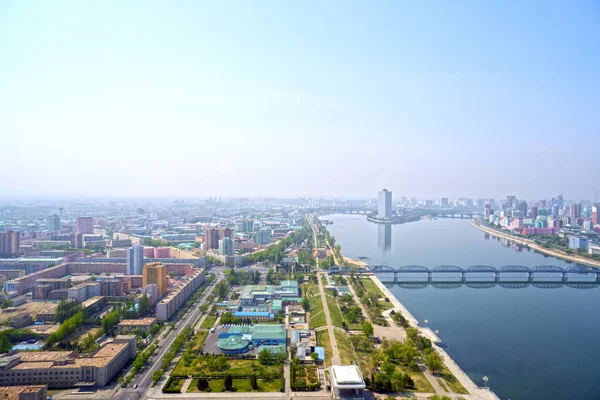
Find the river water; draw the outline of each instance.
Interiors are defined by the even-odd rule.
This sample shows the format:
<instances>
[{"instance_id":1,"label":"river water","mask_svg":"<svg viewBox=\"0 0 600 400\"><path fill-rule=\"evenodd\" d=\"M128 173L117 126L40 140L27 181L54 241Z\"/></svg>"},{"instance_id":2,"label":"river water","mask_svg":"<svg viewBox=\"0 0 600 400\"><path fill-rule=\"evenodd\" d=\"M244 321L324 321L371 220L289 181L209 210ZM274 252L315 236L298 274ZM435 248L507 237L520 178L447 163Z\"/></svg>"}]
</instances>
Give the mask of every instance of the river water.
<instances>
[{"instance_id":1,"label":"river water","mask_svg":"<svg viewBox=\"0 0 600 400\"><path fill-rule=\"evenodd\" d=\"M575 289L565 286L555 289L543 289L532 286L519 289L509 289L497 286L489 289L475 289L464 286L451 289L441 289L430 286L419 289L405 288L389 283L390 290L422 324L426 318L431 328L439 331L439 336L448 346L446 350L476 384L483 386L482 376L488 376L488 384L501 399L524 400L561 399L600 400L600 288ZM327 227L347 257L356 258L363 256L369 257L368 263L372 265L385 263L390 266L419 265L430 267L441 265L454 265L462 267L473 265L488 265L498 267L505 265L554 265L564 267L570 265L564 261L518 248L492 237L472 227L469 220L449 219L427 220L400 225L380 225L368 222L363 215L330 215L322 218L335 222Z\"/></svg>"}]
</instances>

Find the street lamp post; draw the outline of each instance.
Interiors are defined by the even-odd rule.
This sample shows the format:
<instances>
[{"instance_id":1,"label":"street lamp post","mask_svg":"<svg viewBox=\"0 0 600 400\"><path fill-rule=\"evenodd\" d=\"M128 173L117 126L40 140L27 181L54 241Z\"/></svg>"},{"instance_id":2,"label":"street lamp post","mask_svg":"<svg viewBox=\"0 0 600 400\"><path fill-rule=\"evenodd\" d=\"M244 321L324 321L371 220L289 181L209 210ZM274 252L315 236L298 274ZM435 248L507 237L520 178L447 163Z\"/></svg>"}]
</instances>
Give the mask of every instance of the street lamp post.
<instances>
[{"instance_id":1,"label":"street lamp post","mask_svg":"<svg viewBox=\"0 0 600 400\"><path fill-rule=\"evenodd\" d=\"M487 383L489 380L490 379L486 376L485 376L482 378L484 382L485 388L487 388Z\"/></svg>"}]
</instances>

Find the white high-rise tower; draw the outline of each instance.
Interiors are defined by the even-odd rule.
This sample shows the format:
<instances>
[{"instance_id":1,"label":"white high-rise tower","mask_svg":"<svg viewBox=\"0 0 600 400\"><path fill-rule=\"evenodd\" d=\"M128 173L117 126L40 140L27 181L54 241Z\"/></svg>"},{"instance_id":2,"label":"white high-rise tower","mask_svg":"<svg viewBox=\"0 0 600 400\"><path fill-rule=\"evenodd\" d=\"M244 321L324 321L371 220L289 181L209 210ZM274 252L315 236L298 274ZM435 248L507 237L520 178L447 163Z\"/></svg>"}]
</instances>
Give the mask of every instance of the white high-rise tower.
<instances>
[{"instance_id":1,"label":"white high-rise tower","mask_svg":"<svg viewBox=\"0 0 600 400\"><path fill-rule=\"evenodd\" d=\"M384 189L379 192L378 203L378 216L383 217L390 218L392 213L392 192L387 190L388 189Z\"/></svg>"}]
</instances>

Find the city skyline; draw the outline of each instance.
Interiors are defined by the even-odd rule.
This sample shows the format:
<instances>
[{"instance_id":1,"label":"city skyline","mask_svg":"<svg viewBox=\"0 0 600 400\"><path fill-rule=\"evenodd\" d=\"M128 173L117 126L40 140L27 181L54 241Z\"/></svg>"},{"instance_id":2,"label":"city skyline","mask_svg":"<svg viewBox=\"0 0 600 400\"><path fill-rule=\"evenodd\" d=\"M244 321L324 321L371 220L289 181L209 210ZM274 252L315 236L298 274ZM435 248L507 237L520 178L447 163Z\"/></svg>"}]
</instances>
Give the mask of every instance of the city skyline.
<instances>
[{"instance_id":1,"label":"city skyline","mask_svg":"<svg viewBox=\"0 0 600 400\"><path fill-rule=\"evenodd\" d=\"M434 4L382 3L376 7L366 3L182 3L179 8L167 3L81 4L55 2L32 7L26 2L8 1L0 4L0 43L4 55L0 70L0 132L3 138L3 194L84 197L106 195L192 197L211 196L369 197L382 188L419 197L500 197L513 192L530 199L562 192L575 199L594 199L586 171L593 169L593 156L577 149L592 148L600 134L597 116L600 102L600 29L596 2L457 3L444 7ZM580 154L575 168L574 154Z\"/></svg>"}]
</instances>

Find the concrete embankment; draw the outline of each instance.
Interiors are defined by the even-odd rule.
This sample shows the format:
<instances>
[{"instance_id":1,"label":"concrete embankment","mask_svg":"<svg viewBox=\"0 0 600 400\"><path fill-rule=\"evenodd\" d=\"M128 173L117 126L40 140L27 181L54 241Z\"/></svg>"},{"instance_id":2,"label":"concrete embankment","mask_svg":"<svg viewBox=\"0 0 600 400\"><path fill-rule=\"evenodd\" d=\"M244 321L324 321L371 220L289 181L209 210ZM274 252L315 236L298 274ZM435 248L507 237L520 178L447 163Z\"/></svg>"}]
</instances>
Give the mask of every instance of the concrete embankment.
<instances>
[{"instance_id":1,"label":"concrete embankment","mask_svg":"<svg viewBox=\"0 0 600 400\"><path fill-rule=\"evenodd\" d=\"M434 345L434 349L439 353L448 368L460 382L470 394L472 396L463 396L475 400L500 400L490 389L478 387L445 351L443 348ZM371 278L393 305L396 312L399 312L409 321L411 325L418 328L423 336L431 340L433 343L442 341L429 327L421 327L415 317L406 309L386 286L373 274Z\"/></svg>"},{"instance_id":2,"label":"concrete embankment","mask_svg":"<svg viewBox=\"0 0 600 400\"><path fill-rule=\"evenodd\" d=\"M533 240L517 237L508 233L500 232L494 229L484 226L474 218L472 221L472 226L482 231L490 234L513 242L521 245L526 246L539 252L548 255L561 259L570 261L595 267L600 268L600 262L577 256L572 256L556 250L551 249L547 249L536 244Z\"/></svg>"}]
</instances>

